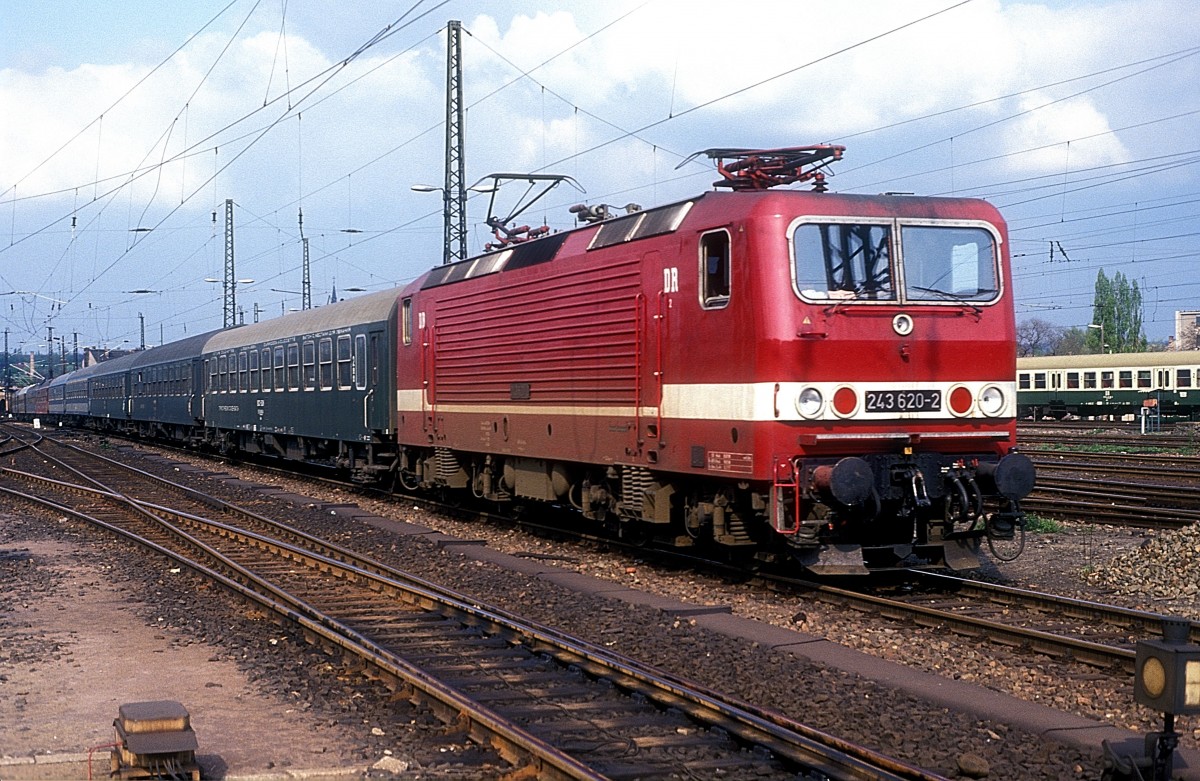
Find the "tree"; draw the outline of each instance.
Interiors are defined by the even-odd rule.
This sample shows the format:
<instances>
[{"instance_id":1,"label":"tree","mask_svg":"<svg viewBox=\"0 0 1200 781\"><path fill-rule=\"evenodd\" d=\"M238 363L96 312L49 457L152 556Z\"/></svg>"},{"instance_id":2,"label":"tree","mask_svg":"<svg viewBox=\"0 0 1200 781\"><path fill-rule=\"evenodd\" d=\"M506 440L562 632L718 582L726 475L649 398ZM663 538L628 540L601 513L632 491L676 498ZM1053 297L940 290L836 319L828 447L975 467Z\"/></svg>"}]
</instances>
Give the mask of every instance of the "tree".
<instances>
[{"instance_id":1,"label":"tree","mask_svg":"<svg viewBox=\"0 0 1200 781\"><path fill-rule=\"evenodd\" d=\"M1049 355L1056 354L1058 343L1061 338L1061 328L1039 318L1031 318L1018 324L1016 336L1018 357L1025 357L1039 355Z\"/></svg>"},{"instance_id":2,"label":"tree","mask_svg":"<svg viewBox=\"0 0 1200 781\"><path fill-rule=\"evenodd\" d=\"M1126 278L1119 270L1110 281L1101 268L1096 277L1092 324L1098 327L1089 329L1086 340L1090 352L1140 352L1146 349L1147 341L1142 329L1142 294L1136 282Z\"/></svg>"},{"instance_id":3,"label":"tree","mask_svg":"<svg viewBox=\"0 0 1200 781\"><path fill-rule=\"evenodd\" d=\"M1086 342L1090 329L1074 326L1062 331L1054 355L1079 355L1088 353Z\"/></svg>"}]
</instances>

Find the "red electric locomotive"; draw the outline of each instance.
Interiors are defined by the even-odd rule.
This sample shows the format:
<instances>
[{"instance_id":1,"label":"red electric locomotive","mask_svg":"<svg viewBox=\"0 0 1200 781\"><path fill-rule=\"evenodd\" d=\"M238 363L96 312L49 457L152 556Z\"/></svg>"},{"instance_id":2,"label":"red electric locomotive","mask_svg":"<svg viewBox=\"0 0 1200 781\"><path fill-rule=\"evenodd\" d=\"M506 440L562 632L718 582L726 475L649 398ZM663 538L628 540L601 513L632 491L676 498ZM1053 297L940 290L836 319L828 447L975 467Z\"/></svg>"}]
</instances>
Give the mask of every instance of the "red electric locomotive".
<instances>
[{"instance_id":1,"label":"red electric locomotive","mask_svg":"<svg viewBox=\"0 0 1200 781\"><path fill-rule=\"evenodd\" d=\"M1005 223L994 208L979 200L898 195L862 196L827 193L821 167L842 154L839 146L772 150L709 150L722 175L715 191L678 203L610 218L605 207L575 207L585 226L523 241L524 231L498 231L499 245L481 256L435 269L402 292L399 316L396 426L400 447L399 475L405 486L465 488L490 501L568 503L588 518L679 544L707 543L790 555L817 572L842 573L925 564L974 566L983 539L1011 539L1022 529L1018 501L1033 488L1033 466L1015 448L1015 328ZM812 191L773 189L798 180L813 182Z\"/></svg>"}]
</instances>

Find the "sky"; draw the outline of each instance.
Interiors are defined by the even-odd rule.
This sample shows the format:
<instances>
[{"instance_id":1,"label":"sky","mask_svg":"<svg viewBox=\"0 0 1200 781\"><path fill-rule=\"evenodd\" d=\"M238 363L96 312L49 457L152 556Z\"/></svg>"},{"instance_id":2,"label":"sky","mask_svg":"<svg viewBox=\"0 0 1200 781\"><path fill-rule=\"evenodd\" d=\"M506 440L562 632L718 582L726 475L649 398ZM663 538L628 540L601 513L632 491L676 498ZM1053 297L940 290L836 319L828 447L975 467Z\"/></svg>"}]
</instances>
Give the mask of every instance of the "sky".
<instances>
[{"instance_id":1,"label":"sky","mask_svg":"<svg viewBox=\"0 0 1200 781\"><path fill-rule=\"evenodd\" d=\"M224 276L226 200L233 200L237 303L247 323L301 307L303 237L308 239L314 303L403 284L442 261L441 195L410 188L444 183L446 25L461 21L466 182L497 172L564 174L583 190L560 184L518 221L568 229L572 203L661 205L709 190L716 176L707 158L683 163L693 153L713 147L776 147L836 142L847 147L829 182L834 191L980 197L997 205L1009 223L1017 317L1077 328L1090 323L1096 275L1121 273L1142 287L1146 336L1161 341L1173 333L1176 310L1200 310L1200 5L1191 0L905 0L846 0L833 6L793 0L618 0L582 4L527 0L225 0L0 2L0 316L13 352L45 351L48 338L108 349L158 344L221 327ZM468 252L478 253L492 236L483 224L491 195L475 194L468 203ZM519 181L494 194L498 211L514 207L526 191Z\"/></svg>"}]
</instances>

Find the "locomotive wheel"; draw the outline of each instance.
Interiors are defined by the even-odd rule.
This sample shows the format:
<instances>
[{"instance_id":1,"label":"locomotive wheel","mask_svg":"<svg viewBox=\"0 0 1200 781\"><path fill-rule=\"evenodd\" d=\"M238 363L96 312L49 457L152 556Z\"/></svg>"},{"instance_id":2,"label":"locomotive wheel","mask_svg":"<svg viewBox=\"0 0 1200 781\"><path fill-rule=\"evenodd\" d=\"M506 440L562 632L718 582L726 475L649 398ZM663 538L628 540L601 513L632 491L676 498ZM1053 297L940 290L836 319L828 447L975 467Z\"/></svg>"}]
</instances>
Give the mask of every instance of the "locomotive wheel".
<instances>
[{"instance_id":1,"label":"locomotive wheel","mask_svg":"<svg viewBox=\"0 0 1200 781\"><path fill-rule=\"evenodd\" d=\"M652 543L655 536L653 526L640 521L618 521L617 530L617 536L625 543L639 547L645 547Z\"/></svg>"}]
</instances>

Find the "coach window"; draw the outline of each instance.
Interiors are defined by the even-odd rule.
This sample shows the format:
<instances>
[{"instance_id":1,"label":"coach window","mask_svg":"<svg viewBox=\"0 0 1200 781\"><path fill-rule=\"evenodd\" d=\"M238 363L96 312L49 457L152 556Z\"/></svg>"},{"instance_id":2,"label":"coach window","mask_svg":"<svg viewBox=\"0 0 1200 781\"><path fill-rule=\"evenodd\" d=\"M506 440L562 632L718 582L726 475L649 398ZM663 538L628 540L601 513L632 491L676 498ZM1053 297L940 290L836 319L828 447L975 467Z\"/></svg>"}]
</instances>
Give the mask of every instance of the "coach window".
<instances>
[{"instance_id":1,"label":"coach window","mask_svg":"<svg viewBox=\"0 0 1200 781\"><path fill-rule=\"evenodd\" d=\"M1123 370L1119 372L1118 379L1118 387L1122 389L1128 389L1133 387L1133 372L1130 370Z\"/></svg>"},{"instance_id":2,"label":"coach window","mask_svg":"<svg viewBox=\"0 0 1200 781\"><path fill-rule=\"evenodd\" d=\"M380 336L376 333L372 333L370 337L370 351L369 355L370 377L370 383L373 387L379 384L380 376Z\"/></svg>"},{"instance_id":3,"label":"coach window","mask_svg":"<svg viewBox=\"0 0 1200 781\"><path fill-rule=\"evenodd\" d=\"M208 378L208 392L212 393L216 392L217 382L217 362L213 357L205 360Z\"/></svg>"},{"instance_id":4,"label":"coach window","mask_svg":"<svg viewBox=\"0 0 1200 781\"><path fill-rule=\"evenodd\" d=\"M288 368L287 375L288 389L293 391L299 389L300 385L300 357L299 346L295 344L289 344L287 347L287 364Z\"/></svg>"},{"instance_id":5,"label":"coach window","mask_svg":"<svg viewBox=\"0 0 1200 781\"><path fill-rule=\"evenodd\" d=\"M1114 379L1116 375L1111 371L1103 371L1100 373L1101 385L1101 389L1110 389L1115 387Z\"/></svg>"},{"instance_id":6,"label":"coach window","mask_svg":"<svg viewBox=\"0 0 1200 781\"><path fill-rule=\"evenodd\" d=\"M239 392L246 393L249 389L249 380L248 357L246 351L239 351L238 356Z\"/></svg>"},{"instance_id":7,"label":"coach window","mask_svg":"<svg viewBox=\"0 0 1200 781\"><path fill-rule=\"evenodd\" d=\"M1083 381L1083 385L1084 389L1097 389L1097 377L1096 372L1092 371L1084 372Z\"/></svg>"},{"instance_id":8,"label":"coach window","mask_svg":"<svg viewBox=\"0 0 1200 781\"><path fill-rule=\"evenodd\" d=\"M401 327L402 333L402 341L404 345L410 345L412 342L412 298L405 298L402 303Z\"/></svg>"},{"instance_id":9,"label":"coach window","mask_svg":"<svg viewBox=\"0 0 1200 781\"><path fill-rule=\"evenodd\" d=\"M1139 370L1137 373L1137 388L1152 388L1152 372L1149 370Z\"/></svg>"},{"instance_id":10,"label":"coach window","mask_svg":"<svg viewBox=\"0 0 1200 781\"><path fill-rule=\"evenodd\" d=\"M701 288L700 293L702 306L707 309L718 309L728 306L731 290L731 263L729 234L722 230L704 234L700 239L700 268Z\"/></svg>"},{"instance_id":11,"label":"coach window","mask_svg":"<svg viewBox=\"0 0 1200 781\"><path fill-rule=\"evenodd\" d=\"M892 242L890 225L884 224L855 224L803 223L797 226L793 234L794 272L797 291L806 299L841 301L852 300L896 300L891 267Z\"/></svg>"},{"instance_id":12,"label":"coach window","mask_svg":"<svg viewBox=\"0 0 1200 781\"><path fill-rule=\"evenodd\" d=\"M1047 375L1043 372L1034 373L1034 389L1041 390L1045 390L1047 387Z\"/></svg>"},{"instance_id":13,"label":"coach window","mask_svg":"<svg viewBox=\"0 0 1200 781\"><path fill-rule=\"evenodd\" d=\"M366 336L362 334L355 335L354 358L354 364L355 386L358 390L364 390L366 386L367 373L366 368L367 361L366 348Z\"/></svg>"},{"instance_id":14,"label":"coach window","mask_svg":"<svg viewBox=\"0 0 1200 781\"><path fill-rule=\"evenodd\" d=\"M1020 373L1018 376L1018 390L1029 390L1031 386L1030 374L1026 373Z\"/></svg>"},{"instance_id":15,"label":"coach window","mask_svg":"<svg viewBox=\"0 0 1200 781\"><path fill-rule=\"evenodd\" d=\"M342 390L351 389L353 380L352 365L352 343L351 336L347 334L337 336L337 376L338 388Z\"/></svg>"},{"instance_id":16,"label":"coach window","mask_svg":"<svg viewBox=\"0 0 1200 781\"><path fill-rule=\"evenodd\" d=\"M257 350L251 350L248 356L250 379L250 390L253 392L258 392L260 388L259 357Z\"/></svg>"},{"instance_id":17,"label":"coach window","mask_svg":"<svg viewBox=\"0 0 1200 781\"><path fill-rule=\"evenodd\" d=\"M263 348L261 354L262 391L271 392L272 378L272 358L271 360L272 351L268 348Z\"/></svg>"},{"instance_id":18,"label":"coach window","mask_svg":"<svg viewBox=\"0 0 1200 781\"><path fill-rule=\"evenodd\" d=\"M228 392L228 355L222 354L218 360L219 364L218 371L218 390L221 392Z\"/></svg>"},{"instance_id":19,"label":"coach window","mask_svg":"<svg viewBox=\"0 0 1200 781\"><path fill-rule=\"evenodd\" d=\"M273 348L274 358L274 387L275 391L280 392L286 390L286 377L285 350L284 346L280 345Z\"/></svg>"},{"instance_id":20,"label":"coach window","mask_svg":"<svg viewBox=\"0 0 1200 781\"><path fill-rule=\"evenodd\" d=\"M319 385L322 390L328 390L333 388L333 352L332 339L327 337L320 340L318 344L319 376Z\"/></svg>"},{"instance_id":21,"label":"coach window","mask_svg":"<svg viewBox=\"0 0 1200 781\"><path fill-rule=\"evenodd\" d=\"M315 343L311 340L303 341L302 350L303 372L303 386L305 390L314 390L316 386L316 360Z\"/></svg>"},{"instance_id":22,"label":"coach window","mask_svg":"<svg viewBox=\"0 0 1200 781\"><path fill-rule=\"evenodd\" d=\"M1176 388L1188 388L1192 387L1192 373L1190 369L1176 369Z\"/></svg>"},{"instance_id":23,"label":"coach window","mask_svg":"<svg viewBox=\"0 0 1200 781\"><path fill-rule=\"evenodd\" d=\"M1069 389L1080 389L1080 376L1079 372L1067 372L1066 379L1066 387Z\"/></svg>"}]
</instances>

